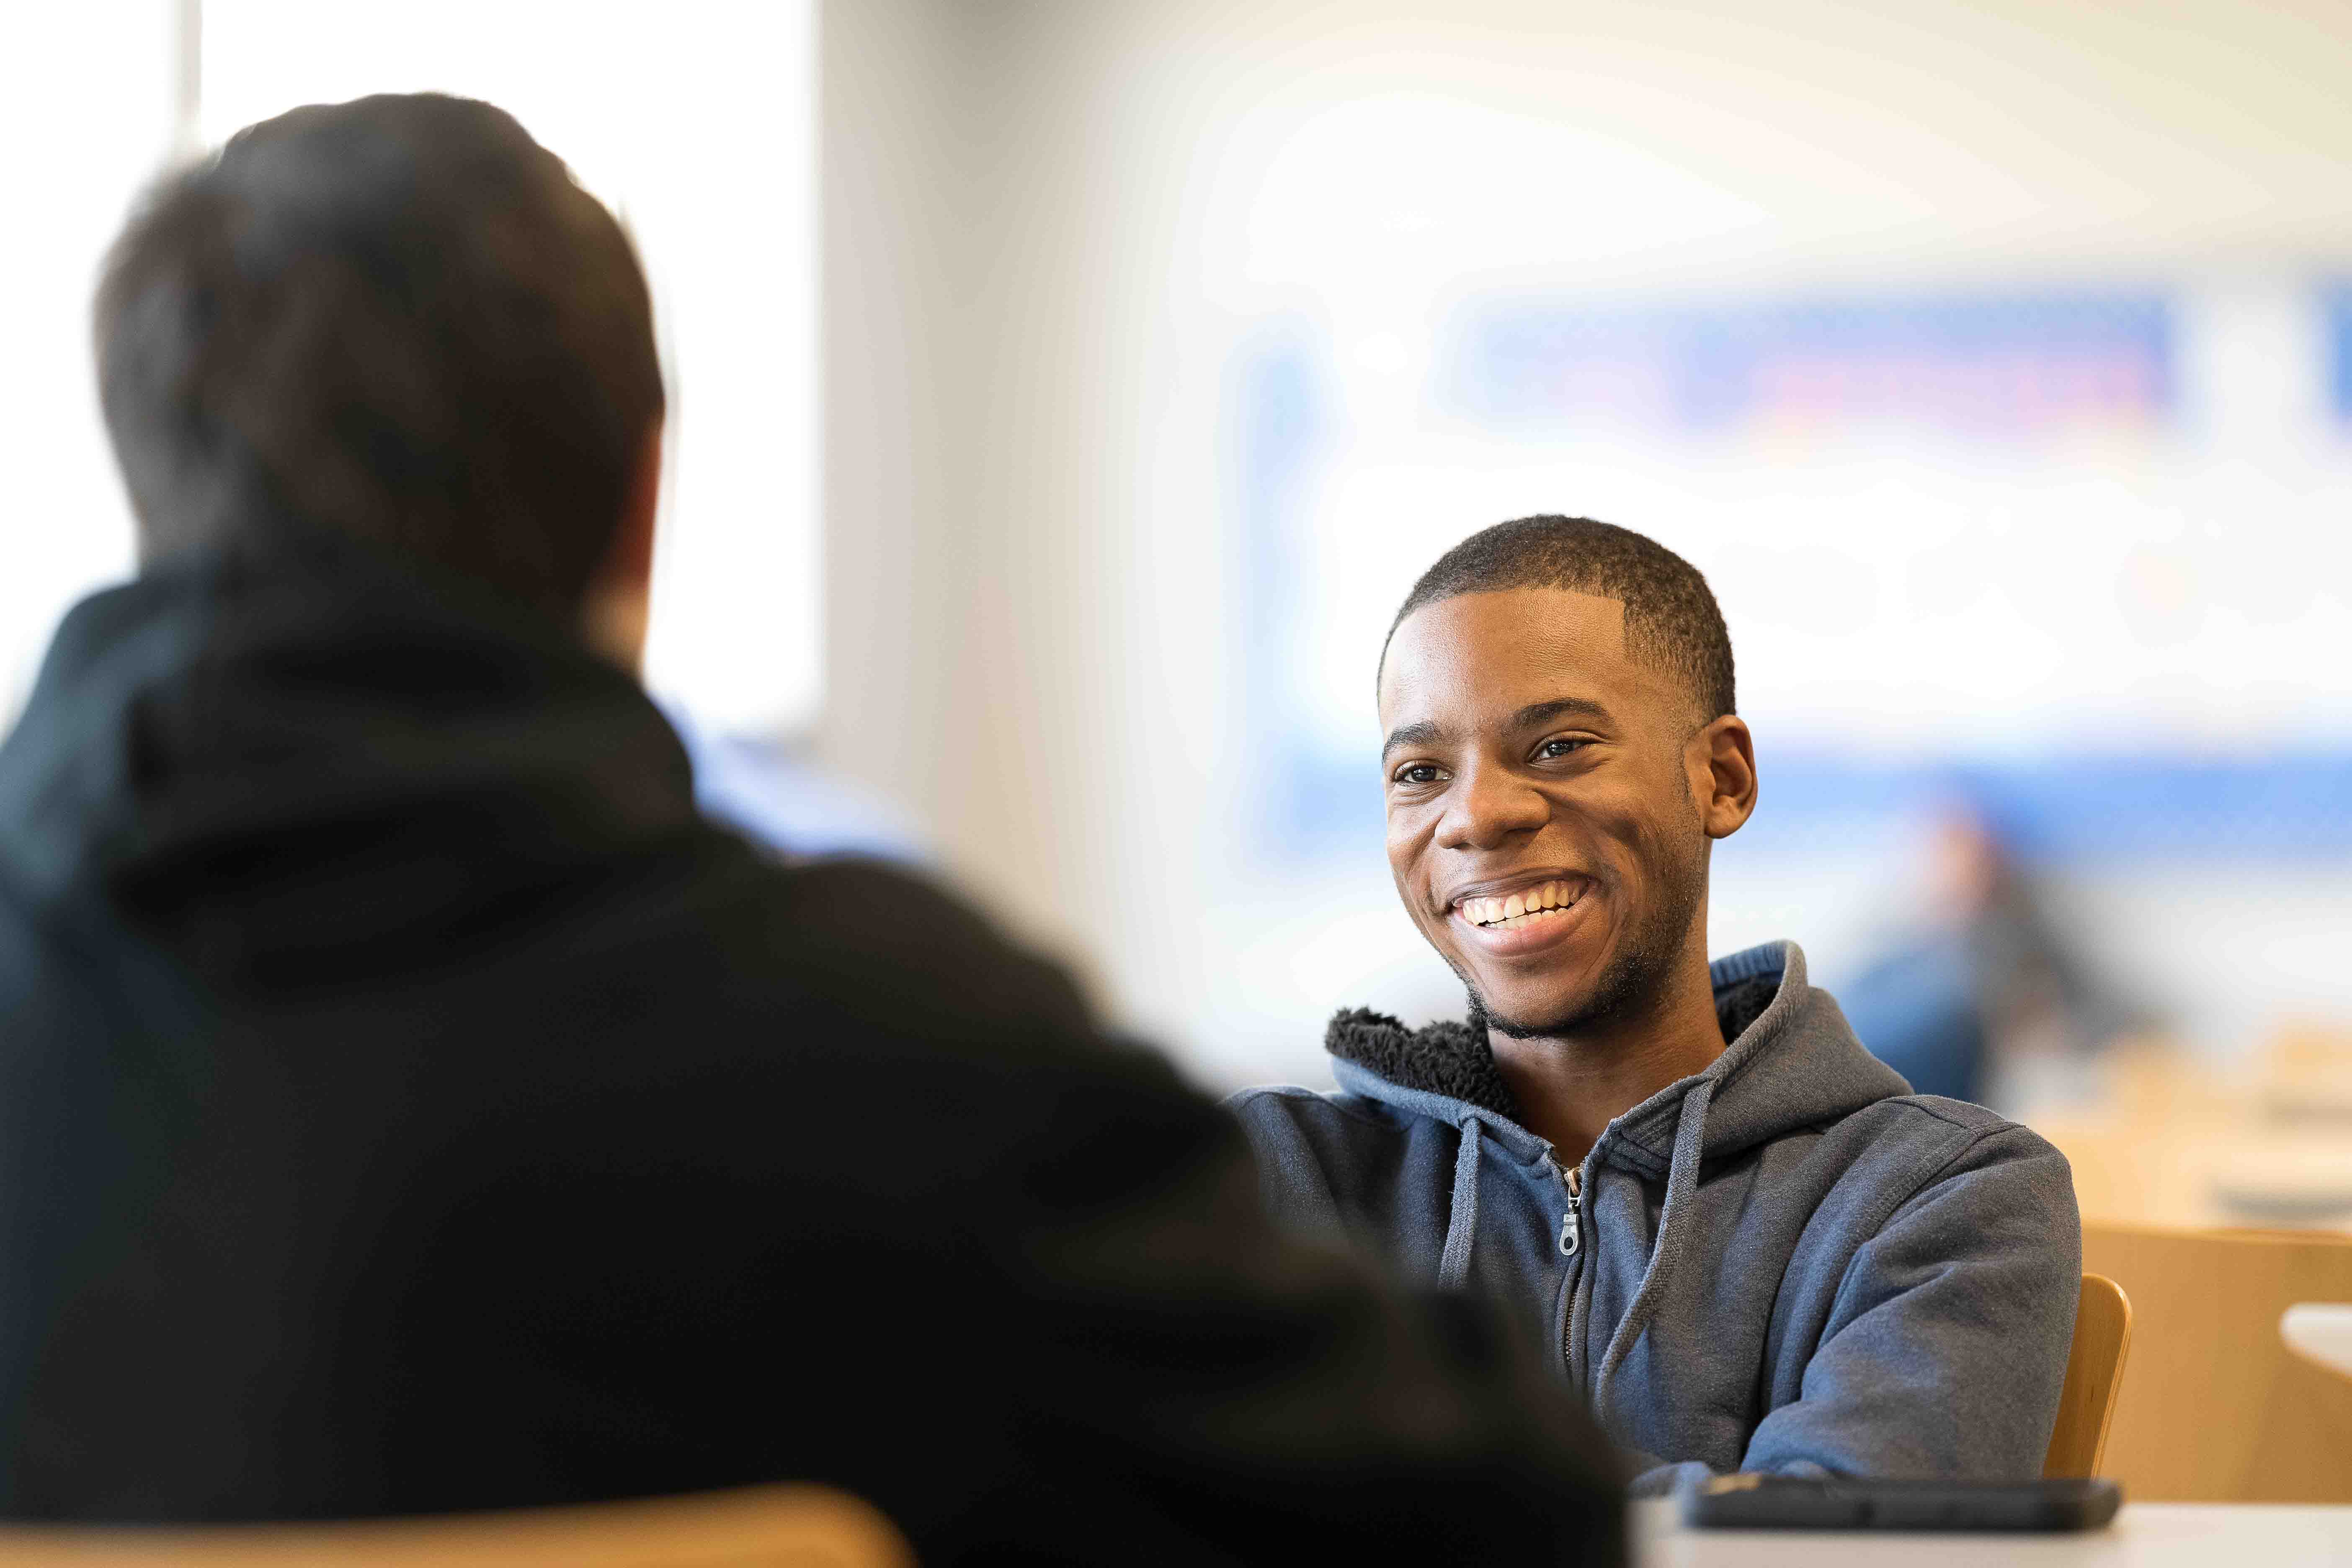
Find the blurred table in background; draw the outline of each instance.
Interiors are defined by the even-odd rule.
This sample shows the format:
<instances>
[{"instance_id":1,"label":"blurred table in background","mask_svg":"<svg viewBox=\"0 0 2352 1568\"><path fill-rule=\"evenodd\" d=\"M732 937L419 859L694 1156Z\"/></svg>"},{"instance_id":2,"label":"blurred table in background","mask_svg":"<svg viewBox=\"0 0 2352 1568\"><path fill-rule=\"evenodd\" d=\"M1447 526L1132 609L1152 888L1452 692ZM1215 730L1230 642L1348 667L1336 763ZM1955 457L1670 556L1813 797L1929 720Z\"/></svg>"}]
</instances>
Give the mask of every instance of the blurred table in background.
<instances>
[{"instance_id":1,"label":"blurred table in background","mask_svg":"<svg viewBox=\"0 0 2352 1568\"><path fill-rule=\"evenodd\" d=\"M1842 1568L1845 1564L1974 1565L1990 1562L2107 1568L2210 1568L2352 1563L2352 1507L2136 1503L2127 1500L2113 1525L2102 1530L2067 1534L1976 1534L1911 1532L1685 1530L1678 1524L1672 1500L1636 1503L1632 1520L1636 1568Z\"/></svg>"},{"instance_id":2,"label":"blurred table in background","mask_svg":"<svg viewBox=\"0 0 2352 1568\"><path fill-rule=\"evenodd\" d=\"M2283 1313L2299 1303L2352 1300L2352 1032L2307 1026L2279 1031L2232 1071L2148 1041L2125 1045L2094 1059L2069 1096L2017 1113L2069 1157L2084 1223L2084 1268L2116 1279L2134 1302L2134 1338L2102 1471L2148 1502L2352 1503L2352 1384L2290 1352L2279 1336ZM2352 1563L2352 1545L2335 1559Z\"/></svg>"},{"instance_id":3,"label":"blurred table in background","mask_svg":"<svg viewBox=\"0 0 2352 1568\"><path fill-rule=\"evenodd\" d=\"M2097 1065L2092 1094L2079 1101L2021 1107L2019 1116L2069 1157L2084 1221L2185 1228L2247 1226L2352 1230L2352 1031L2305 1026L2279 1031L2245 1073L2230 1074L2154 1044L2131 1045Z\"/></svg>"}]
</instances>

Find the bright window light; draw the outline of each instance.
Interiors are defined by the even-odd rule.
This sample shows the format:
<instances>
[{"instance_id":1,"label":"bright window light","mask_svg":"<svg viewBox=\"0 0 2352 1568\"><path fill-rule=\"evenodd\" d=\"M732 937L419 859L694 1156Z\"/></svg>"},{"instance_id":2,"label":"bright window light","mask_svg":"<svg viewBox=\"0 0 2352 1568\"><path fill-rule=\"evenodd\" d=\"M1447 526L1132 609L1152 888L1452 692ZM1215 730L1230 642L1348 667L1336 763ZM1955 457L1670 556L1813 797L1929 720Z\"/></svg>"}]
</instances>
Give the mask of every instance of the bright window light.
<instances>
[{"instance_id":1,"label":"bright window light","mask_svg":"<svg viewBox=\"0 0 2352 1568\"><path fill-rule=\"evenodd\" d=\"M651 279L670 393L668 443L647 682L715 729L778 733L812 721L821 696L815 285L814 23L811 0L654 6L576 0L428 0L320 5L314 0L204 0L201 134L208 144L288 108L387 91L439 90L488 100L508 110L619 214L635 237Z\"/></svg>"},{"instance_id":2,"label":"bright window light","mask_svg":"<svg viewBox=\"0 0 2352 1568\"><path fill-rule=\"evenodd\" d=\"M0 729L14 721L59 614L78 597L130 572L132 556L130 514L99 419L89 346L89 303L100 259L140 187L163 163L169 150L173 113L172 10L159 0L82 0L8 9L0 50L0 135L12 217L0 256L0 450L6 452L10 495L0 513Z\"/></svg>"}]
</instances>

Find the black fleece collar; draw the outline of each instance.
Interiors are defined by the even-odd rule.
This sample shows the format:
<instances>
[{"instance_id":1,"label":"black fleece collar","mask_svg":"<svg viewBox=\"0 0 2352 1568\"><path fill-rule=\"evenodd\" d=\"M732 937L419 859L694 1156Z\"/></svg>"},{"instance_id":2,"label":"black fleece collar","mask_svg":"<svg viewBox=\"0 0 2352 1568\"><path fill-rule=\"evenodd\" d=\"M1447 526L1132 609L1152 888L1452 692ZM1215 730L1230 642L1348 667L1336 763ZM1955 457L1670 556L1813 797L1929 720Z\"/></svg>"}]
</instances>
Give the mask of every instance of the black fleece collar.
<instances>
[{"instance_id":1,"label":"black fleece collar","mask_svg":"<svg viewBox=\"0 0 2352 1568\"><path fill-rule=\"evenodd\" d=\"M1485 1015L1473 1001L1466 1022L1438 1021L1415 1031L1391 1016L1366 1009L1346 1009L1335 1015L1327 1029L1326 1048L1331 1055L1355 1064L1400 1087L1449 1097L1524 1123L1516 1099L1493 1058ZM1719 991L1715 998L1725 1041L1735 1041L1770 1004L1781 983L1778 975L1743 980Z\"/></svg>"}]
</instances>

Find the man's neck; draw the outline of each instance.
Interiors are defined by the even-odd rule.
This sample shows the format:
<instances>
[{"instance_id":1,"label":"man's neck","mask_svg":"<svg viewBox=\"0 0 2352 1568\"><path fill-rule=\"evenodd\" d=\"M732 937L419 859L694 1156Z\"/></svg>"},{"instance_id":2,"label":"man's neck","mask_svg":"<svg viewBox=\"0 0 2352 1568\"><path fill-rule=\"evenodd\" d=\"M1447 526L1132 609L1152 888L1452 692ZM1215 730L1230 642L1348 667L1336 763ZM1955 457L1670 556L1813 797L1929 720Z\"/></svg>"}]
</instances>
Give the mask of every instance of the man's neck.
<instances>
[{"instance_id":1,"label":"man's neck","mask_svg":"<svg viewBox=\"0 0 2352 1568\"><path fill-rule=\"evenodd\" d=\"M1489 1028L1489 1042L1497 1068L1517 1100L1525 1125L1554 1144L1555 1155L1565 1164L1580 1162L1612 1120L1669 1085L1705 1069L1727 1048L1702 947L1694 942L1666 984L1646 1005L1558 1036L1517 1038Z\"/></svg>"}]
</instances>

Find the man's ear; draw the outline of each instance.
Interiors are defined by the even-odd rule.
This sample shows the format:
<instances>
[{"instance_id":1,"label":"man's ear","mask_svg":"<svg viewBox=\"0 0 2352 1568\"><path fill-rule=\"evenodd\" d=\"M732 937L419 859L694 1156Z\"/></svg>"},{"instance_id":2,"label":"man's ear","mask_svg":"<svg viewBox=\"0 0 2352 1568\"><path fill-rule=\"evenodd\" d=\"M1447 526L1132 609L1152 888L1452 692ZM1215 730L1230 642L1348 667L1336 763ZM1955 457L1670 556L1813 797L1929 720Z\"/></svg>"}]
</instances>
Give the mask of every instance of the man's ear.
<instances>
[{"instance_id":1,"label":"man's ear","mask_svg":"<svg viewBox=\"0 0 2352 1568\"><path fill-rule=\"evenodd\" d=\"M649 623L650 590L660 484L663 426L656 419L646 435L616 526L604 558L590 585L582 608L583 633L593 647L634 673L640 671Z\"/></svg>"},{"instance_id":2,"label":"man's ear","mask_svg":"<svg viewBox=\"0 0 2352 1568\"><path fill-rule=\"evenodd\" d=\"M1686 770L1704 829L1710 838L1724 838L1738 831L1751 817L1757 802L1758 782L1751 733L1742 719L1727 713L1712 721L1693 736L1685 750Z\"/></svg>"}]
</instances>

